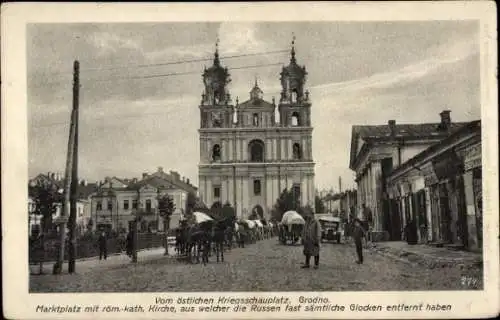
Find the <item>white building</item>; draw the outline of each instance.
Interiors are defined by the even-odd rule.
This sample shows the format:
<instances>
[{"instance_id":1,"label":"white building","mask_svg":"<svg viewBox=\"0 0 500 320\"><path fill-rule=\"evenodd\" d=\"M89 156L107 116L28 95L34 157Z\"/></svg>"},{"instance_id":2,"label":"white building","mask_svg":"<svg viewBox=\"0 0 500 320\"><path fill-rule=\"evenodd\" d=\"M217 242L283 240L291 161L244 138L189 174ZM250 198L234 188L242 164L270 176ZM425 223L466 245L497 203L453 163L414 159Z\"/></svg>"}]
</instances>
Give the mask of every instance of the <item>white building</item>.
<instances>
[{"instance_id":1,"label":"white building","mask_svg":"<svg viewBox=\"0 0 500 320\"><path fill-rule=\"evenodd\" d=\"M168 194L173 200L175 206L175 210L171 217L170 224L171 229L177 227L181 218L185 210L187 195L190 192L196 194L197 188L190 184L189 179L181 178L177 172L173 171L166 174L160 166L156 173L150 174L144 173L142 179L143 180L133 179L106 178L106 180L92 197L91 206L91 215L94 222L94 228L100 229L125 230L129 230L132 222L135 218L135 213L139 210L146 212L145 220L149 229L163 231L163 222L158 212L158 198L163 195Z\"/></svg>"}]
</instances>

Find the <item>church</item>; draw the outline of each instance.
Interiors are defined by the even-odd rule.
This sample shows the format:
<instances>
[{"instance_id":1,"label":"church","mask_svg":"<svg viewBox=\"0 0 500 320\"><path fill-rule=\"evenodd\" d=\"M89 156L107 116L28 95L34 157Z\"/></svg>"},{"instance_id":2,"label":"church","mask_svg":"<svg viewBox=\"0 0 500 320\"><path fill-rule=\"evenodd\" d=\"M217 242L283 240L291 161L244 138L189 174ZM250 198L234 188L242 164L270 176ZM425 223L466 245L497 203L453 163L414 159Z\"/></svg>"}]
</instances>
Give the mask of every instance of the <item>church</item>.
<instances>
[{"instance_id":1,"label":"church","mask_svg":"<svg viewBox=\"0 0 500 320\"><path fill-rule=\"evenodd\" d=\"M200 127L199 196L208 207L219 200L222 204L229 202L236 210L238 218L246 218L254 212L266 219L270 218L271 210L280 194L285 189L292 190L302 206L310 205L314 210L315 189L314 184L314 164L312 154L311 104L309 94L305 87L307 73L305 66L300 66L296 61L294 42L292 42L291 55L289 64L283 67L280 75L281 95L277 106L274 96L271 102L265 100L263 92L256 81L249 93L249 99L240 103L237 99L234 104L229 91L230 73L220 60L217 45L214 56L213 65L203 71L204 90L200 105Z\"/></svg>"}]
</instances>

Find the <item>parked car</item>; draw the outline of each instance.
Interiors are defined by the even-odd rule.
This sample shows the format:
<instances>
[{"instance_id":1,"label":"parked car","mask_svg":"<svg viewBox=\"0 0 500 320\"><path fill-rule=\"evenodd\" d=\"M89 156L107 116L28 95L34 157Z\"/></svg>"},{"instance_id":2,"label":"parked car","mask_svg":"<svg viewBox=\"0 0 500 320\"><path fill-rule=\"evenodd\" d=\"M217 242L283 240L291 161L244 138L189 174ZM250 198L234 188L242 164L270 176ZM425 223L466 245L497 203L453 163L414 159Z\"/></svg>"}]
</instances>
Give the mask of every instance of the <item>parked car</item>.
<instances>
[{"instance_id":1,"label":"parked car","mask_svg":"<svg viewBox=\"0 0 500 320\"><path fill-rule=\"evenodd\" d=\"M336 217L322 217L318 219L321 226L321 242L329 241L333 241L341 244L342 233L343 234L341 223L341 219Z\"/></svg>"}]
</instances>

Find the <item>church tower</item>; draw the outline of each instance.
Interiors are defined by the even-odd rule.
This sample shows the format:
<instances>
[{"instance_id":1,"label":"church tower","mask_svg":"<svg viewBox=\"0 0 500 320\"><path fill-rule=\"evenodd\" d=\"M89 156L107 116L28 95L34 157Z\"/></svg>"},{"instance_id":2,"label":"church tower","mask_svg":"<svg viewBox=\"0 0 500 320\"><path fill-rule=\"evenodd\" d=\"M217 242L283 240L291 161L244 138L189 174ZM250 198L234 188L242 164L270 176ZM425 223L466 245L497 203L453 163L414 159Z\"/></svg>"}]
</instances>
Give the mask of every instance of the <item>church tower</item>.
<instances>
[{"instance_id":1,"label":"church tower","mask_svg":"<svg viewBox=\"0 0 500 320\"><path fill-rule=\"evenodd\" d=\"M237 217L248 218L252 213L269 220L271 210L283 189L293 190L297 202L302 206L309 205L314 209L314 163L312 157L312 130L310 118L311 105L308 92L304 90L307 72L304 67L298 66L295 55L295 44L293 40L289 66L283 67L280 78L282 89L278 107L273 96L271 102L265 100L265 94L256 78L247 100L240 103L236 98L236 105L232 104L228 88L230 80L228 69L222 66L216 45L213 65L203 72L204 89L200 106L201 125L199 130L200 138L199 188L201 200L209 207L216 202L224 203L228 202L236 208ZM281 119L276 123L275 114L277 108Z\"/></svg>"}]
</instances>

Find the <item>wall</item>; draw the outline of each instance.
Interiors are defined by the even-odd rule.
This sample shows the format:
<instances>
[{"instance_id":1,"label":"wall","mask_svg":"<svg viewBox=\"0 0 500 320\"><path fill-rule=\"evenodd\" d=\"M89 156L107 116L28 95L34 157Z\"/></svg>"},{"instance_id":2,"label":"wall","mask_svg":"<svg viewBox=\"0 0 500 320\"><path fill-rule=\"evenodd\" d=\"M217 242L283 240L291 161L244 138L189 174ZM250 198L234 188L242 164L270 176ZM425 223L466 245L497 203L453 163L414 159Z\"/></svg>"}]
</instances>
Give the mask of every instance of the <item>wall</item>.
<instances>
[{"instance_id":1,"label":"wall","mask_svg":"<svg viewBox=\"0 0 500 320\"><path fill-rule=\"evenodd\" d=\"M401 163L404 163L429 147L432 143L426 143L422 145L406 145L402 146L401 151ZM398 159L393 159L393 163L398 163L394 161Z\"/></svg>"}]
</instances>

